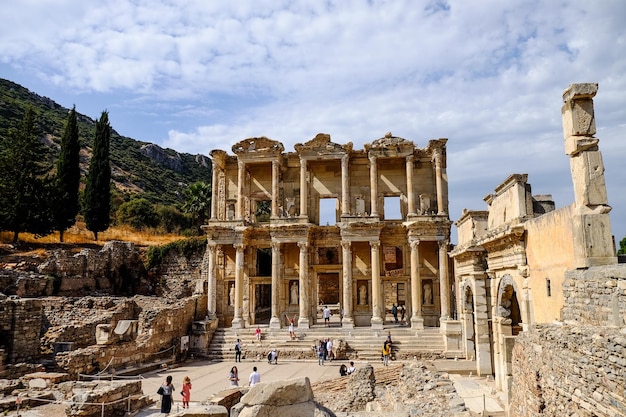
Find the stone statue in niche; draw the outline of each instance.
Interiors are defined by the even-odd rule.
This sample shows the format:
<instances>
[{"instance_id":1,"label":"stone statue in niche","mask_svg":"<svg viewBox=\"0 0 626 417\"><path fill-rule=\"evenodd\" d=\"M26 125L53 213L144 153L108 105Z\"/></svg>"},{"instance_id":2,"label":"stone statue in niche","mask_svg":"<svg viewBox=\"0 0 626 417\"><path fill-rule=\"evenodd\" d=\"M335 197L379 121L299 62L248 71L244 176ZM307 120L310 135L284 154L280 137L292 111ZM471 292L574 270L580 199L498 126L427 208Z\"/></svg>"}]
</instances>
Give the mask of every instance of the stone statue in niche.
<instances>
[{"instance_id":1,"label":"stone statue in niche","mask_svg":"<svg viewBox=\"0 0 626 417\"><path fill-rule=\"evenodd\" d=\"M501 317L505 318L509 318L511 314L511 309L513 292L513 288L511 285L507 285L503 291L499 307L498 308L498 313Z\"/></svg>"},{"instance_id":2,"label":"stone statue in niche","mask_svg":"<svg viewBox=\"0 0 626 417\"><path fill-rule=\"evenodd\" d=\"M429 213L430 209L430 197L426 194L421 194L419 195L420 207L420 214L424 215Z\"/></svg>"},{"instance_id":3,"label":"stone statue in niche","mask_svg":"<svg viewBox=\"0 0 626 417\"><path fill-rule=\"evenodd\" d=\"M229 304L230 306L234 306L235 304L235 288L234 284L230 284L229 295Z\"/></svg>"},{"instance_id":4,"label":"stone statue in niche","mask_svg":"<svg viewBox=\"0 0 626 417\"><path fill-rule=\"evenodd\" d=\"M424 305L432 305L433 303L432 285L428 283L423 285L423 301Z\"/></svg>"},{"instance_id":5,"label":"stone statue in niche","mask_svg":"<svg viewBox=\"0 0 626 417\"><path fill-rule=\"evenodd\" d=\"M361 196L357 196L356 199L356 214L359 216L361 216L365 214L365 202Z\"/></svg>"},{"instance_id":6,"label":"stone statue in niche","mask_svg":"<svg viewBox=\"0 0 626 417\"><path fill-rule=\"evenodd\" d=\"M291 285L290 292L290 304L298 304L298 285L296 281L293 281Z\"/></svg>"},{"instance_id":7,"label":"stone statue in niche","mask_svg":"<svg viewBox=\"0 0 626 417\"><path fill-rule=\"evenodd\" d=\"M233 220L235 217L235 206L233 203L229 203L227 207L227 220Z\"/></svg>"},{"instance_id":8,"label":"stone statue in niche","mask_svg":"<svg viewBox=\"0 0 626 417\"><path fill-rule=\"evenodd\" d=\"M296 214L295 198L291 197L287 198L286 199L286 213L287 217L294 217Z\"/></svg>"},{"instance_id":9,"label":"stone statue in niche","mask_svg":"<svg viewBox=\"0 0 626 417\"><path fill-rule=\"evenodd\" d=\"M358 304L361 305L367 305L367 288L365 284L361 284L359 288L359 295Z\"/></svg>"}]
</instances>

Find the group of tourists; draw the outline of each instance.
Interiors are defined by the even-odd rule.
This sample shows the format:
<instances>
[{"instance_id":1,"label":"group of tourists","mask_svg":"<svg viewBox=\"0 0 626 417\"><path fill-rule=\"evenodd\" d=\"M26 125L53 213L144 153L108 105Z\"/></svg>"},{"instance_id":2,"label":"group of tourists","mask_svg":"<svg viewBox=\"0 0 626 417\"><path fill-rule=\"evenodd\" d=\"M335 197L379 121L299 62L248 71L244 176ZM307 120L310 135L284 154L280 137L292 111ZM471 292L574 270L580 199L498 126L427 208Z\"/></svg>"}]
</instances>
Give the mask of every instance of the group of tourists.
<instances>
[{"instance_id":1,"label":"group of tourists","mask_svg":"<svg viewBox=\"0 0 626 417\"><path fill-rule=\"evenodd\" d=\"M353 361L350 361L349 366L347 366L344 364L340 365L339 372L340 376L347 376L353 374L356 370L356 368Z\"/></svg>"},{"instance_id":2,"label":"group of tourists","mask_svg":"<svg viewBox=\"0 0 626 417\"><path fill-rule=\"evenodd\" d=\"M318 365L323 366L326 360L331 361L336 358L333 349L333 344L332 339L328 338L319 340L318 344L312 348L317 352L318 358Z\"/></svg>"},{"instance_id":3,"label":"group of tourists","mask_svg":"<svg viewBox=\"0 0 626 417\"><path fill-rule=\"evenodd\" d=\"M175 385L172 383L173 377L168 375L164 383L158 388L157 394L161 395L161 413L167 414L171 412L172 404L173 403L172 396L175 390ZM182 408L189 408L190 394L192 386L190 378L186 375L183 380L182 387L180 393L182 397Z\"/></svg>"},{"instance_id":4,"label":"group of tourists","mask_svg":"<svg viewBox=\"0 0 626 417\"><path fill-rule=\"evenodd\" d=\"M238 387L240 379L238 373L238 368L235 366L233 366L230 371L228 378L230 382L230 386L234 387ZM261 382L261 375L258 370L258 369L255 365L252 372L249 377L248 381L248 385L251 387Z\"/></svg>"}]
</instances>

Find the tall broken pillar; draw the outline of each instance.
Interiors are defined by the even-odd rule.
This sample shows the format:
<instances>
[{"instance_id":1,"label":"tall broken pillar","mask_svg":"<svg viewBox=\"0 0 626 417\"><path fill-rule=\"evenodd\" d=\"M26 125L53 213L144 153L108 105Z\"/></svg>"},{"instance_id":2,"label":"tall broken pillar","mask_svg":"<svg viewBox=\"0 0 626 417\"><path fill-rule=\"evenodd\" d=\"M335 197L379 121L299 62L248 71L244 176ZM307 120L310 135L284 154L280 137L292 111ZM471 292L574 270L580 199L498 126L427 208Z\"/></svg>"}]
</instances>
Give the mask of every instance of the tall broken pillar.
<instances>
[{"instance_id":1,"label":"tall broken pillar","mask_svg":"<svg viewBox=\"0 0 626 417\"><path fill-rule=\"evenodd\" d=\"M570 165L575 197L575 214L573 220L573 226L575 267L580 268L617 263L610 223L609 213L611 209L608 203L602 156L598 146L599 139L594 137L596 130L593 100L599 85L595 83L571 84L563 93L562 119L564 132L565 152L570 158Z\"/></svg>"}]
</instances>

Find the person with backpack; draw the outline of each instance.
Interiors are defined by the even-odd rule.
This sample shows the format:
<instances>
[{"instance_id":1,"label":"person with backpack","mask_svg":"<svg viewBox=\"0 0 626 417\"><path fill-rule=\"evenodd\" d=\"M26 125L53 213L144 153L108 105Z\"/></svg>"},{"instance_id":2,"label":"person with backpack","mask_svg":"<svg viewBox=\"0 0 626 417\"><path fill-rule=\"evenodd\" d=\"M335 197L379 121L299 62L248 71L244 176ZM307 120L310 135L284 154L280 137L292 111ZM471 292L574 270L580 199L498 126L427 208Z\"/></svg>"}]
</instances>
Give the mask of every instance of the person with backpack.
<instances>
[{"instance_id":1,"label":"person with backpack","mask_svg":"<svg viewBox=\"0 0 626 417\"><path fill-rule=\"evenodd\" d=\"M234 348L235 350L235 362L241 362L241 344L240 339L237 339L237 341Z\"/></svg>"}]
</instances>

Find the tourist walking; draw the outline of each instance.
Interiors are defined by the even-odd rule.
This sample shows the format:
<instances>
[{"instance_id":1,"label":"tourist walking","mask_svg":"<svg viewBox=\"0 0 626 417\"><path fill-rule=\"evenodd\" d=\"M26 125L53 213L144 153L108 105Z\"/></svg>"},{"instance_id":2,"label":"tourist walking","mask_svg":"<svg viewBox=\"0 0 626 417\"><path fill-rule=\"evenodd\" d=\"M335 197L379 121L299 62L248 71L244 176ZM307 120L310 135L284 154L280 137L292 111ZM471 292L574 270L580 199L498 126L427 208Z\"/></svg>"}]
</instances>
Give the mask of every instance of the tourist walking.
<instances>
[{"instance_id":1,"label":"tourist walking","mask_svg":"<svg viewBox=\"0 0 626 417\"><path fill-rule=\"evenodd\" d=\"M395 323L397 324L398 322L398 308L394 303L392 307L392 314L394 318Z\"/></svg>"},{"instance_id":2,"label":"tourist walking","mask_svg":"<svg viewBox=\"0 0 626 417\"><path fill-rule=\"evenodd\" d=\"M240 339L237 339L237 341L234 348L235 350L235 361L237 362L241 362L241 352L242 352Z\"/></svg>"},{"instance_id":3,"label":"tourist walking","mask_svg":"<svg viewBox=\"0 0 626 417\"><path fill-rule=\"evenodd\" d=\"M295 339L295 333L294 324L296 315L295 317L295 314L293 318L288 318L290 317L286 316L289 322L289 329L290 337L292 340Z\"/></svg>"},{"instance_id":4,"label":"tourist walking","mask_svg":"<svg viewBox=\"0 0 626 417\"><path fill-rule=\"evenodd\" d=\"M401 322L401 324L403 324L405 323L405 319L406 311L404 304L400 306Z\"/></svg>"},{"instance_id":5,"label":"tourist walking","mask_svg":"<svg viewBox=\"0 0 626 417\"><path fill-rule=\"evenodd\" d=\"M323 316L325 324L325 327L330 327L330 322L331 312L329 307L328 306L325 306L324 310L323 308Z\"/></svg>"},{"instance_id":6,"label":"tourist walking","mask_svg":"<svg viewBox=\"0 0 626 417\"><path fill-rule=\"evenodd\" d=\"M277 364L278 354L277 350L274 348L272 348L268 354L268 363L270 364L275 363L273 364Z\"/></svg>"},{"instance_id":7,"label":"tourist walking","mask_svg":"<svg viewBox=\"0 0 626 417\"><path fill-rule=\"evenodd\" d=\"M384 366L388 366L389 357L391 349L390 348L391 344L386 341L385 341L383 345L382 352L382 358L383 364Z\"/></svg>"},{"instance_id":8,"label":"tourist walking","mask_svg":"<svg viewBox=\"0 0 626 417\"><path fill-rule=\"evenodd\" d=\"M182 402L182 407L185 408L189 408L190 394L190 393L192 386L189 376L185 376L183 380L182 391L181 390Z\"/></svg>"},{"instance_id":9,"label":"tourist walking","mask_svg":"<svg viewBox=\"0 0 626 417\"><path fill-rule=\"evenodd\" d=\"M348 374L347 368L345 364L342 364L339 369L340 376L347 376Z\"/></svg>"},{"instance_id":10,"label":"tourist walking","mask_svg":"<svg viewBox=\"0 0 626 417\"><path fill-rule=\"evenodd\" d=\"M233 366L230 371L229 377L230 385L233 386L238 386L239 384L238 370L236 366Z\"/></svg>"},{"instance_id":11,"label":"tourist walking","mask_svg":"<svg viewBox=\"0 0 626 417\"><path fill-rule=\"evenodd\" d=\"M317 354L318 352L318 365L322 366L324 365L325 357L325 344L323 340L320 340L319 342L318 349Z\"/></svg>"},{"instance_id":12,"label":"tourist walking","mask_svg":"<svg viewBox=\"0 0 626 417\"><path fill-rule=\"evenodd\" d=\"M326 344L327 357L329 361L332 361L334 359L334 355L333 350L332 352L333 346L332 339L328 338Z\"/></svg>"},{"instance_id":13,"label":"tourist walking","mask_svg":"<svg viewBox=\"0 0 626 417\"><path fill-rule=\"evenodd\" d=\"M161 413L169 414L171 410L172 404L172 395L175 389L174 385L172 383L172 376L167 376L166 381L162 384L157 392L161 397Z\"/></svg>"},{"instance_id":14,"label":"tourist walking","mask_svg":"<svg viewBox=\"0 0 626 417\"><path fill-rule=\"evenodd\" d=\"M255 336L257 340L257 341L261 341L261 330L259 326L258 325L255 331Z\"/></svg>"},{"instance_id":15,"label":"tourist walking","mask_svg":"<svg viewBox=\"0 0 626 417\"><path fill-rule=\"evenodd\" d=\"M250 374L249 379L249 386L252 387L257 384L261 382L261 376L257 369L256 365L254 368L253 366L253 372Z\"/></svg>"}]
</instances>

